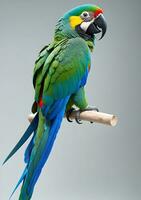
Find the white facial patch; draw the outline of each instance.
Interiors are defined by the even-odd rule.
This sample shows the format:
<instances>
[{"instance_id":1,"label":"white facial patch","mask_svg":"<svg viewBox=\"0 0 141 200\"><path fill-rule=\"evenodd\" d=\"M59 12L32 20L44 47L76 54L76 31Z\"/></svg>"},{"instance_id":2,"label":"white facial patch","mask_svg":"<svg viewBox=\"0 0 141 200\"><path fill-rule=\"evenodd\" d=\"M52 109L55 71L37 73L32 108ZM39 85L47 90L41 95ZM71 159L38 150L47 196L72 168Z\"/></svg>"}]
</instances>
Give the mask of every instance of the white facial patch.
<instances>
[{"instance_id":1,"label":"white facial patch","mask_svg":"<svg viewBox=\"0 0 141 200\"><path fill-rule=\"evenodd\" d=\"M95 21L94 20L93 18L91 21L86 22L82 22L80 26L83 31L84 29L85 33L90 25L91 24Z\"/></svg>"}]
</instances>

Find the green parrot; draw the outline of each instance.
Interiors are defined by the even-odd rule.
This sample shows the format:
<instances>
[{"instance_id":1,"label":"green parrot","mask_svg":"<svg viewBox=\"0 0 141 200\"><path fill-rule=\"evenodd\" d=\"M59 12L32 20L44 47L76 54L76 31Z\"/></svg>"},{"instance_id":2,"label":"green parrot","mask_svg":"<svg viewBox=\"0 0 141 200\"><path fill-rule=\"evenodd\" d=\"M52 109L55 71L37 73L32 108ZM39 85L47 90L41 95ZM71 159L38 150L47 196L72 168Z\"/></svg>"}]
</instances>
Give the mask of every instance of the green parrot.
<instances>
[{"instance_id":1,"label":"green parrot","mask_svg":"<svg viewBox=\"0 0 141 200\"><path fill-rule=\"evenodd\" d=\"M32 196L35 185L48 158L52 148L64 115L66 112L69 120L69 115L74 105L81 110L85 110L88 109L88 104L86 98L84 89L91 66L91 61L90 54L94 48L95 34L101 33L101 38L105 35L107 27L105 19L103 15L103 10L99 7L91 4L87 4L74 8L62 16L56 24L54 37L52 42L41 50L35 64L33 75L33 83L35 90L35 99L32 108L32 112L37 114L19 141L5 160L4 163L7 162L26 141L32 134L32 138L25 151L24 158L26 165L25 169L20 179L11 196L22 182L22 185L19 200L30 200ZM77 122L79 122L77 118Z\"/></svg>"}]
</instances>

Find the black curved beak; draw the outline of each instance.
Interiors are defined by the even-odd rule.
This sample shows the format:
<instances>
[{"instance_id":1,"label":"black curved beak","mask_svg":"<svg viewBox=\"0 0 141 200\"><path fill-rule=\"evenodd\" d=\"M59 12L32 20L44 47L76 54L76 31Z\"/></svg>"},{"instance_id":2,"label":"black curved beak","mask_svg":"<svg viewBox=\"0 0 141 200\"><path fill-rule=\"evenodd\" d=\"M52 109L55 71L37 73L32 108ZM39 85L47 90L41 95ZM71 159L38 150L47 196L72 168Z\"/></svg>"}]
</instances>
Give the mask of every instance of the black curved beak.
<instances>
[{"instance_id":1,"label":"black curved beak","mask_svg":"<svg viewBox=\"0 0 141 200\"><path fill-rule=\"evenodd\" d=\"M107 24L103 15L102 13L101 15L99 15L89 27L88 26L87 33L92 35L95 34L102 32L102 34L99 40L103 38L106 32L107 28Z\"/></svg>"}]
</instances>

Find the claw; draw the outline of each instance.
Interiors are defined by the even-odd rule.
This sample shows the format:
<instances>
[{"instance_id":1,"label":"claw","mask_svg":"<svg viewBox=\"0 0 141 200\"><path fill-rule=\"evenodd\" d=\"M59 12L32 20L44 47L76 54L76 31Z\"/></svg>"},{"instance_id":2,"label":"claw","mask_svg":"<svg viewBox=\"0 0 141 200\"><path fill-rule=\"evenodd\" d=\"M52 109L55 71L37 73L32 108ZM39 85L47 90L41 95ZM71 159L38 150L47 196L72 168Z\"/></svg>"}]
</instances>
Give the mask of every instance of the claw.
<instances>
[{"instance_id":1,"label":"claw","mask_svg":"<svg viewBox=\"0 0 141 200\"><path fill-rule=\"evenodd\" d=\"M88 107L82 110L78 110L76 113L75 121L79 124L83 124L82 123L80 119L80 113L84 111L90 111L94 110L98 112L99 112L99 109L95 107L95 108ZM70 116L73 111L74 111L76 110L72 107L69 111L66 112L66 117L68 121L68 122L72 122L74 121L70 119ZM89 122L92 123L94 122Z\"/></svg>"},{"instance_id":2,"label":"claw","mask_svg":"<svg viewBox=\"0 0 141 200\"><path fill-rule=\"evenodd\" d=\"M74 121L70 119L70 117L71 113L76 109L72 108L68 111L67 110L66 117L68 121L68 122L72 122ZM79 120L81 111L80 111L76 112L76 114L75 120L78 124L82 124L81 120L80 119Z\"/></svg>"},{"instance_id":3,"label":"claw","mask_svg":"<svg viewBox=\"0 0 141 200\"><path fill-rule=\"evenodd\" d=\"M66 116L66 117L68 121L69 122L73 122L73 120L70 120L69 116Z\"/></svg>"},{"instance_id":4,"label":"claw","mask_svg":"<svg viewBox=\"0 0 141 200\"><path fill-rule=\"evenodd\" d=\"M80 119L80 115L81 111L77 111L76 115L75 120L78 124L82 124L81 120Z\"/></svg>"},{"instance_id":5,"label":"claw","mask_svg":"<svg viewBox=\"0 0 141 200\"><path fill-rule=\"evenodd\" d=\"M66 117L68 121L68 122L72 122L74 121L69 118L71 114L71 113L76 109L72 108L68 111L67 110Z\"/></svg>"}]
</instances>

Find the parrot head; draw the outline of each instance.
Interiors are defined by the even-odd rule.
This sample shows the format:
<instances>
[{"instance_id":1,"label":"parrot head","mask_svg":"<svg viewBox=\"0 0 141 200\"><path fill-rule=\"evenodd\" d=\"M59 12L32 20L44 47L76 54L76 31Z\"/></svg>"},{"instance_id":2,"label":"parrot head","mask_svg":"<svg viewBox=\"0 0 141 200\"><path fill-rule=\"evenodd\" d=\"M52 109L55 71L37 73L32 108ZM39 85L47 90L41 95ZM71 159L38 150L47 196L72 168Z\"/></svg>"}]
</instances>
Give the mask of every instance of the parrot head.
<instances>
[{"instance_id":1,"label":"parrot head","mask_svg":"<svg viewBox=\"0 0 141 200\"><path fill-rule=\"evenodd\" d=\"M99 7L94 5L88 4L84 5L82 5L71 10L64 15L58 22L56 26L55 34L56 38L57 36L61 37L61 36L70 38L79 36L86 40L89 40L94 41L95 35L96 34L101 33L101 35L100 39L102 39L104 36L106 32L107 26L105 19L103 15L103 10Z\"/></svg>"}]
</instances>

